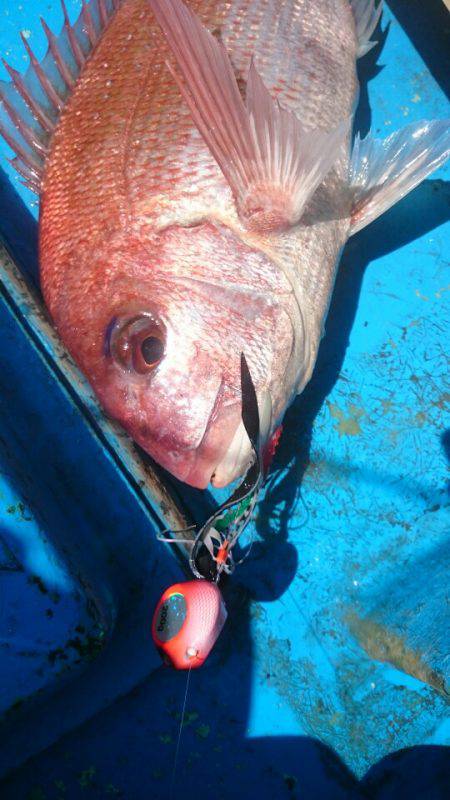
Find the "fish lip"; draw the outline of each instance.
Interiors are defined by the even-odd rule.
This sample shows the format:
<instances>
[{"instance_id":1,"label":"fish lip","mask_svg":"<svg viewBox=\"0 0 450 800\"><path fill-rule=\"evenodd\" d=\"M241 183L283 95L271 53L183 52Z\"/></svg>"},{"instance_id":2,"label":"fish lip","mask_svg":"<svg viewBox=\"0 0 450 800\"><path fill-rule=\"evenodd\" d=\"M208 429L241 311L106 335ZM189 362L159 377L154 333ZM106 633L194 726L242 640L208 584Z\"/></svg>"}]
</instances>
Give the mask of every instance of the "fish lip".
<instances>
[{"instance_id":1,"label":"fish lip","mask_svg":"<svg viewBox=\"0 0 450 800\"><path fill-rule=\"evenodd\" d=\"M222 375L216 396L209 415L202 435L200 441L185 450L185 454L189 461L185 468L175 471L173 465L165 467L181 481L200 489L206 489L210 482L217 465L223 457L222 451L220 456L214 460L213 465L208 468L202 453L202 449L206 442L212 425L219 416L222 409L226 386L226 381Z\"/></svg>"},{"instance_id":2,"label":"fish lip","mask_svg":"<svg viewBox=\"0 0 450 800\"><path fill-rule=\"evenodd\" d=\"M193 449L197 450L201 449L204 443L209 432L210 428L212 424L219 415L220 407L222 404L222 402L225 391L226 382L222 374L221 380L216 396L215 400L210 413L201 439L199 443Z\"/></svg>"},{"instance_id":3,"label":"fish lip","mask_svg":"<svg viewBox=\"0 0 450 800\"><path fill-rule=\"evenodd\" d=\"M254 450L245 427L241 421L230 442L228 447L221 460L217 465L211 479L212 485L216 488L224 488L239 477L245 474L253 462L255 457Z\"/></svg>"},{"instance_id":4,"label":"fish lip","mask_svg":"<svg viewBox=\"0 0 450 800\"><path fill-rule=\"evenodd\" d=\"M195 441L181 447L177 443L176 433L157 440L157 447L145 436L141 436L127 424L127 421L119 420L127 432L139 446L164 469L170 473L178 480L198 488L203 489L208 486L216 465L223 456L224 450L222 446L219 455L212 460L207 458L201 450L207 450L208 444L207 439L213 424L221 414L226 390L226 380L222 375L208 416L203 431L199 433L199 438Z\"/></svg>"},{"instance_id":5,"label":"fish lip","mask_svg":"<svg viewBox=\"0 0 450 800\"><path fill-rule=\"evenodd\" d=\"M201 489L206 489L213 480L216 470L226 457L240 422L241 403L237 401L225 407L227 411L233 409L237 412L236 416L237 424L235 428L233 424L232 433L222 445L219 452L212 461L207 462L202 453L201 446L198 447L195 458L191 463L182 480L191 485ZM207 444L207 435L212 423L219 418L220 412L224 409L223 402L223 391L211 414L202 442Z\"/></svg>"}]
</instances>

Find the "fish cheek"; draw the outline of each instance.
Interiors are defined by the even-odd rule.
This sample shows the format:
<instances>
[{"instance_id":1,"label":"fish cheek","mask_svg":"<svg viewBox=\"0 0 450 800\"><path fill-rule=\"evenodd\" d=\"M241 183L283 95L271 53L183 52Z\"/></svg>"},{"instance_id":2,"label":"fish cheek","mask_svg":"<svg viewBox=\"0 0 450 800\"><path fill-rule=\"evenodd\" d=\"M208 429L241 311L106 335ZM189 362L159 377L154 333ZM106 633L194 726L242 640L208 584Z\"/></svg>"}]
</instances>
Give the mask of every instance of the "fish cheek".
<instances>
[{"instance_id":1,"label":"fish cheek","mask_svg":"<svg viewBox=\"0 0 450 800\"><path fill-rule=\"evenodd\" d=\"M132 375L126 373L119 368L110 357L102 355L98 377L92 382L102 405L108 415L120 423L127 431L142 415L141 409L142 403L142 388Z\"/></svg>"}]
</instances>

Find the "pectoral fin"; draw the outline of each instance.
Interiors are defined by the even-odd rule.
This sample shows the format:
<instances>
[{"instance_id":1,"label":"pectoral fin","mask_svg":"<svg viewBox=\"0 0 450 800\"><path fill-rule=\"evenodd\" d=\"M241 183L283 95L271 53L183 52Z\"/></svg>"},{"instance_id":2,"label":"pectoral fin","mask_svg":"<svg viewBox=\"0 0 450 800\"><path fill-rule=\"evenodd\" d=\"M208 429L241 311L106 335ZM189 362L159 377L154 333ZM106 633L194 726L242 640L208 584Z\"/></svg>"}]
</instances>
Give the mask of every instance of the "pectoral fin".
<instances>
[{"instance_id":1,"label":"pectoral fin","mask_svg":"<svg viewBox=\"0 0 450 800\"><path fill-rule=\"evenodd\" d=\"M230 186L241 218L248 227L265 231L285 229L298 221L307 202L337 159L349 127L348 123L343 123L331 132L322 130L306 131L293 113L283 108L270 94L252 62L249 71L245 104L242 98L230 59L223 44L207 31L195 15L179 0L150 0L150 4L164 33L179 70L169 67L190 110L194 122Z\"/></svg>"},{"instance_id":2,"label":"pectoral fin","mask_svg":"<svg viewBox=\"0 0 450 800\"><path fill-rule=\"evenodd\" d=\"M353 201L350 235L362 229L388 209L414 188L432 172L444 163L450 157L450 120L436 120L413 123L383 140L376 139L369 135L363 140L356 138L351 161L350 178Z\"/></svg>"},{"instance_id":3,"label":"pectoral fin","mask_svg":"<svg viewBox=\"0 0 450 800\"><path fill-rule=\"evenodd\" d=\"M354 15L358 46L357 53L357 57L360 58L369 52L377 43L376 41L371 41L371 37L376 28L382 13L383 7L383 0L380 1L377 7L376 0L351 0L351 7Z\"/></svg>"}]
</instances>

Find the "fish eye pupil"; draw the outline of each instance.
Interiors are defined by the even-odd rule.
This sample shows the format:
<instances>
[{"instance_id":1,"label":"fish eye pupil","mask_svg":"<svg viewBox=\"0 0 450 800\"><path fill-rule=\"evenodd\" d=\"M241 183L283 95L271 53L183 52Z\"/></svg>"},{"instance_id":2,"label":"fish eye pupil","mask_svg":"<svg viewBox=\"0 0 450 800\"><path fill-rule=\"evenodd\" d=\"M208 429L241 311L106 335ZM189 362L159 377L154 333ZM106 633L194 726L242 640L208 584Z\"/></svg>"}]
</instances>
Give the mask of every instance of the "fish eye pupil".
<instances>
[{"instance_id":1,"label":"fish eye pupil","mask_svg":"<svg viewBox=\"0 0 450 800\"><path fill-rule=\"evenodd\" d=\"M151 313L146 312L132 314L125 314L120 317L115 317L107 328L104 346L104 352L106 356L111 356L118 366L129 372L147 376L160 362L165 355L166 345L166 329L163 323Z\"/></svg>"},{"instance_id":2,"label":"fish eye pupil","mask_svg":"<svg viewBox=\"0 0 450 800\"><path fill-rule=\"evenodd\" d=\"M164 343L158 336L150 335L143 340L141 344L141 351L143 359L149 366L157 363L162 359L164 352Z\"/></svg>"}]
</instances>

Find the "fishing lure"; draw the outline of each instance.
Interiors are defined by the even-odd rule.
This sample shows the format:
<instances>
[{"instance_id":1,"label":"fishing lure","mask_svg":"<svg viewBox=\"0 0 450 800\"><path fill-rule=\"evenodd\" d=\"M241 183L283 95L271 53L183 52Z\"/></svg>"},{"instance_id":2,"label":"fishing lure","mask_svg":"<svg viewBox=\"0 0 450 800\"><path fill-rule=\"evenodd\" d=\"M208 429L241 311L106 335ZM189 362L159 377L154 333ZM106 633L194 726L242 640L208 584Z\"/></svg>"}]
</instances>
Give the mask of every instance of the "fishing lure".
<instances>
[{"instance_id":1,"label":"fishing lure","mask_svg":"<svg viewBox=\"0 0 450 800\"><path fill-rule=\"evenodd\" d=\"M220 591L217 584L204 580L197 579L172 585L163 594L156 608L152 625L153 640L165 663L177 669L188 669L200 667L208 656L222 629L227 617L227 611Z\"/></svg>"},{"instance_id":2,"label":"fishing lure","mask_svg":"<svg viewBox=\"0 0 450 800\"><path fill-rule=\"evenodd\" d=\"M190 581L173 585L164 592L155 610L152 626L152 637L164 661L177 669L199 668L208 656L222 629L227 617L227 611L217 583L223 573L231 574L236 566L232 552L236 543L250 520L264 480L267 462L262 456L260 449L260 421L256 393L246 360L242 353L241 361L242 420L253 449L254 459L244 479L229 499L221 505L200 529L195 537L189 559L190 567L195 579ZM166 541L181 541L178 539L170 539Z\"/></svg>"}]
</instances>

